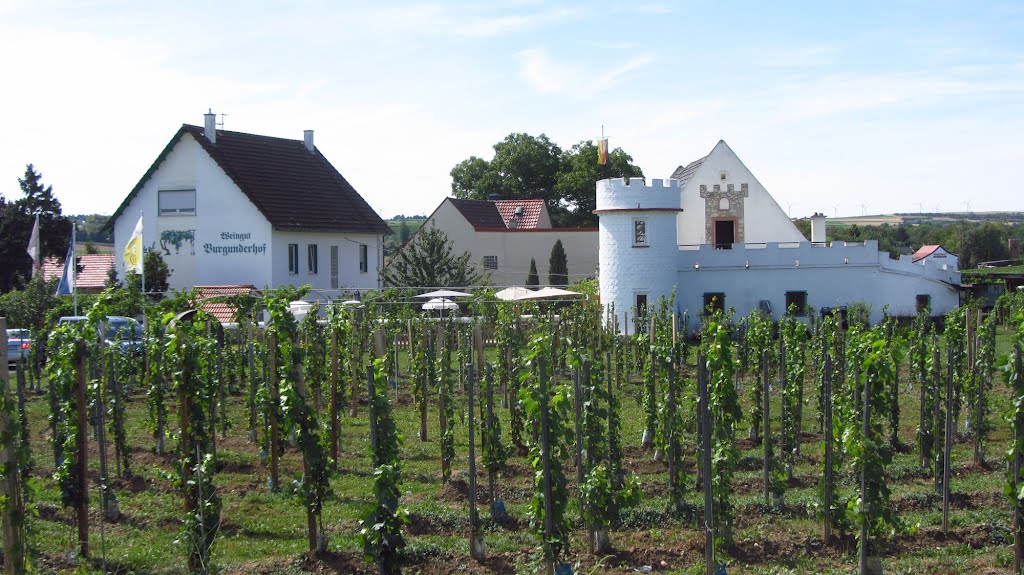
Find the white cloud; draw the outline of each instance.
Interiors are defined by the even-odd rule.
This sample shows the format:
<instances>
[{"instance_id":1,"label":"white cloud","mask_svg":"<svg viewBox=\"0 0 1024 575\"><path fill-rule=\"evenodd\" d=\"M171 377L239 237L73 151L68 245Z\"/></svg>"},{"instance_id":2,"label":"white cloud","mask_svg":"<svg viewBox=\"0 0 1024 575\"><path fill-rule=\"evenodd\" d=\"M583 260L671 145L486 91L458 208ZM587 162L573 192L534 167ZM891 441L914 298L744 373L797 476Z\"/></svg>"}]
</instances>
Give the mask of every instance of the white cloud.
<instances>
[{"instance_id":1,"label":"white cloud","mask_svg":"<svg viewBox=\"0 0 1024 575\"><path fill-rule=\"evenodd\" d=\"M599 61L594 65L557 61L549 57L544 49L533 48L520 51L517 55L520 60L520 74L529 86L542 93L584 99L609 90L655 60L652 54L642 54L631 58L622 63L608 67Z\"/></svg>"}]
</instances>

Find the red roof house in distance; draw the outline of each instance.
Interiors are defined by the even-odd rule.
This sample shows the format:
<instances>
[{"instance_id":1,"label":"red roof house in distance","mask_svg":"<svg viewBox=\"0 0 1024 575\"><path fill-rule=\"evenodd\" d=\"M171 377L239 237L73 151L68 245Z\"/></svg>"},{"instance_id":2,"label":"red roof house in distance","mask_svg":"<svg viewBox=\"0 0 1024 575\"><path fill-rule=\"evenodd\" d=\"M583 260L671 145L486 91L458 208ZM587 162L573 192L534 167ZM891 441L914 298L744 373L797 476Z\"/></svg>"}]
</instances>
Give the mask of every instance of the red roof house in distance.
<instances>
[{"instance_id":1,"label":"red roof house in distance","mask_svg":"<svg viewBox=\"0 0 1024 575\"><path fill-rule=\"evenodd\" d=\"M595 276L598 258L598 228L554 228L544 199L497 200L468 200L448 197L438 206L421 227L435 226L444 232L452 244L455 255L468 251L477 267L490 275L491 283L498 287L524 285L529 273L531 259L535 261L541 285L547 285L550 255L556 241L561 241L566 255L569 283Z\"/></svg>"},{"instance_id":2,"label":"red roof house in distance","mask_svg":"<svg viewBox=\"0 0 1024 575\"><path fill-rule=\"evenodd\" d=\"M202 309L212 315L222 324L234 322L235 307L230 302L230 296L241 294L257 294L258 290L252 285L204 285L195 287L199 295Z\"/></svg>"},{"instance_id":3,"label":"red roof house in distance","mask_svg":"<svg viewBox=\"0 0 1024 575\"><path fill-rule=\"evenodd\" d=\"M76 256L76 290L81 293L99 293L103 291L110 271L114 266L114 254L82 254ZM64 259L51 257L44 260L43 267L44 281L59 280L63 273Z\"/></svg>"},{"instance_id":4,"label":"red roof house in distance","mask_svg":"<svg viewBox=\"0 0 1024 575\"><path fill-rule=\"evenodd\" d=\"M958 266L958 256L948 251L940 245L936 244L932 245L924 245L915 252L912 256L913 263L922 263L926 260L936 261L940 263L944 263L950 266L955 270Z\"/></svg>"}]
</instances>

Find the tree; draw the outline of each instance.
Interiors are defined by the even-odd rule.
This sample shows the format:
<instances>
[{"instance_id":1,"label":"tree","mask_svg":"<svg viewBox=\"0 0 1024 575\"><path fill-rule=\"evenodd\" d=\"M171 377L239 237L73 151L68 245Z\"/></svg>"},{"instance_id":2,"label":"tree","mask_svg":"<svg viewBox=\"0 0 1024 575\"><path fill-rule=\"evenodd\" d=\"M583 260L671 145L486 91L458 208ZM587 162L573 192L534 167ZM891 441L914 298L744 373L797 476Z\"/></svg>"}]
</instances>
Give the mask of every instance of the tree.
<instances>
[{"instance_id":1,"label":"tree","mask_svg":"<svg viewBox=\"0 0 1024 575\"><path fill-rule=\"evenodd\" d=\"M487 278L471 263L472 255L468 252L464 252L460 255L453 255L453 245L444 232L433 225L422 228L383 270L383 280L386 285L392 287L463 287L483 284Z\"/></svg>"},{"instance_id":2,"label":"tree","mask_svg":"<svg viewBox=\"0 0 1024 575\"><path fill-rule=\"evenodd\" d=\"M549 260L549 275L548 280L550 286L568 286L568 280L567 257L560 239L555 242L552 249Z\"/></svg>"},{"instance_id":3,"label":"tree","mask_svg":"<svg viewBox=\"0 0 1024 575\"><path fill-rule=\"evenodd\" d=\"M167 264L158 250L146 250L144 254L143 265L144 278L139 278L135 271L127 271L126 276L126 286L129 291L140 292L142 288L141 281L145 279L145 290L151 301L160 301L169 290L169 278L172 271Z\"/></svg>"},{"instance_id":4,"label":"tree","mask_svg":"<svg viewBox=\"0 0 1024 575\"><path fill-rule=\"evenodd\" d=\"M539 287L539 276L536 264L535 259L531 258L530 268L526 282L526 287Z\"/></svg>"},{"instance_id":5,"label":"tree","mask_svg":"<svg viewBox=\"0 0 1024 575\"><path fill-rule=\"evenodd\" d=\"M34 225L35 213L39 214L40 227L41 255L44 259L49 256L63 258L67 251L70 239L71 225L61 214L61 204L53 195L52 186L43 185L41 176L30 163L26 168L24 177L17 179L24 197L12 202L7 202L0 196L0 260L3 264L0 268L0 291L7 291L23 284L32 274L32 261L26 250L28 241Z\"/></svg>"},{"instance_id":6,"label":"tree","mask_svg":"<svg viewBox=\"0 0 1024 575\"><path fill-rule=\"evenodd\" d=\"M632 157L624 152L621 148L616 148L609 153L607 163L603 165L598 164L598 147L592 140L586 140L575 145L563 155L563 169L559 175L555 190L561 204L561 208L558 213L558 224L567 227L596 227L598 220L597 215L593 213L596 208L596 182L602 179L643 177L643 171L632 163Z\"/></svg>"},{"instance_id":7,"label":"tree","mask_svg":"<svg viewBox=\"0 0 1024 575\"><path fill-rule=\"evenodd\" d=\"M411 235L409 226L405 220L402 220L399 229L400 246L404 246L409 240Z\"/></svg>"},{"instance_id":8,"label":"tree","mask_svg":"<svg viewBox=\"0 0 1024 575\"><path fill-rule=\"evenodd\" d=\"M601 179L620 177L643 177L642 171L632 163L632 158L618 147L610 153L608 163L602 166L597 164L597 145L592 141L586 139L565 152L545 135L535 136L522 133L512 133L494 146L495 156L489 161L473 156L457 164L451 171L453 195L458 198L485 200L494 194L502 199L518 199L537 198L544 199L554 224L567 227L596 226L597 217L592 213L596 206L595 183Z\"/></svg>"}]
</instances>

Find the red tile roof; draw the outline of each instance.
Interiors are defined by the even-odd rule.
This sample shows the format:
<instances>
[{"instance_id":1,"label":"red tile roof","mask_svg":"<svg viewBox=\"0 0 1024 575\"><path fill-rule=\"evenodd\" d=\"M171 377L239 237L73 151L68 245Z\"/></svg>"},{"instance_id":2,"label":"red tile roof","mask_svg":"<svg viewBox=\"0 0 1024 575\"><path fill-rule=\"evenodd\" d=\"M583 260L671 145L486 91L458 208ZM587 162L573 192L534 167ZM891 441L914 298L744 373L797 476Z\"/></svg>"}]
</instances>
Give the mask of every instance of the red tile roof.
<instances>
[{"instance_id":1,"label":"red tile roof","mask_svg":"<svg viewBox=\"0 0 1024 575\"><path fill-rule=\"evenodd\" d=\"M258 293L254 285L202 285L193 287L199 292L199 299L202 303L202 309L215 317L222 323L229 323L234 321L235 308L227 302L226 296L241 294ZM213 298L218 298L214 301L205 301Z\"/></svg>"},{"instance_id":2,"label":"red tile roof","mask_svg":"<svg viewBox=\"0 0 1024 575\"><path fill-rule=\"evenodd\" d=\"M543 199L503 200L472 200L447 198L476 230L493 230L497 228L527 230L538 229L541 215L546 209ZM522 208L521 214L516 214L517 208Z\"/></svg>"},{"instance_id":3,"label":"red tile roof","mask_svg":"<svg viewBox=\"0 0 1024 575\"><path fill-rule=\"evenodd\" d=\"M936 244L934 245L924 245L915 252L912 256L912 261L916 262L929 256L933 254L936 250L941 248L941 245Z\"/></svg>"},{"instance_id":4,"label":"red tile roof","mask_svg":"<svg viewBox=\"0 0 1024 575\"><path fill-rule=\"evenodd\" d=\"M308 151L303 141L221 130L217 131L215 145L204 136L202 127L185 124L178 131L139 182L109 219L111 226L186 132L191 135L215 161L272 225L275 230L373 233L386 235L392 233L390 228L350 184L318 150Z\"/></svg>"},{"instance_id":5,"label":"red tile roof","mask_svg":"<svg viewBox=\"0 0 1024 575\"><path fill-rule=\"evenodd\" d=\"M453 198L447 198L452 204L475 229L486 228L506 227L505 223L501 215L493 201L459 199Z\"/></svg>"},{"instance_id":6,"label":"red tile roof","mask_svg":"<svg viewBox=\"0 0 1024 575\"><path fill-rule=\"evenodd\" d=\"M535 229L539 227L540 216L545 209L545 202L541 199L523 199L521 200L498 200L494 202L506 226L511 229ZM516 212L517 208L522 208L521 214L517 215Z\"/></svg>"},{"instance_id":7,"label":"red tile roof","mask_svg":"<svg viewBox=\"0 0 1024 575\"><path fill-rule=\"evenodd\" d=\"M114 266L114 254L81 254L76 257L76 289L81 292L100 292L104 289L110 269ZM64 259L51 257L45 259L43 265L44 281L60 280L63 273Z\"/></svg>"}]
</instances>

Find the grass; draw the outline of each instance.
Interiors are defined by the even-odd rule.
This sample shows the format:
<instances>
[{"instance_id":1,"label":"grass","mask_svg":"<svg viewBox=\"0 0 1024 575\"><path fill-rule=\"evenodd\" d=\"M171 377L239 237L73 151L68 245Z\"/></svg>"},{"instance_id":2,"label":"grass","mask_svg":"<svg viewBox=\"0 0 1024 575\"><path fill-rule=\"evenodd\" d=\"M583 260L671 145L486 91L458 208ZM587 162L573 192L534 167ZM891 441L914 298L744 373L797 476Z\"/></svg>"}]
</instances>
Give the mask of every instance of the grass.
<instances>
[{"instance_id":1,"label":"grass","mask_svg":"<svg viewBox=\"0 0 1024 575\"><path fill-rule=\"evenodd\" d=\"M229 395L229 419L234 425L225 439L219 439L217 487L223 498L222 528L213 552L213 563L225 573L293 573L319 569L330 572L374 571L362 558L357 534L359 519L373 502L365 405L354 418L343 417L338 471L331 479L333 493L323 512L331 554L321 563L301 560L306 550L305 512L299 500L287 492L290 480L302 471L297 449L289 448L282 460L282 492L270 493L265 486L269 470L259 462L259 445L246 441L244 397ZM885 544L882 554L886 573L1004 573L1012 559L1010 532L1011 507L1002 494L1009 427L1000 416L1009 406L1005 385L997 379L990 420L996 426L987 450L990 469L972 465L973 443L967 436L953 447L951 537L941 535L941 497L936 497L930 473L920 468L914 451L918 394L916 386L903 384L900 439L911 448L897 455L889 469L892 498L902 522L917 534L896 536ZM436 408L431 408L427 443L417 439L418 418L403 379L394 413L402 436L403 502L413 519L407 530L409 572L523 573L535 567L536 540L529 529L527 516L532 490L532 473L523 457L512 456L508 471L499 478L498 491L515 523L503 527L489 520L486 500L479 507L490 560L482 565L471 561L468 552L468 503L460 488L467 472L466 425L457 416L455 483L441 485ZM847 534L840 544L823 545L817 509L823 445L816 435L816 402L812 392L805 407L804 431L812 433L803 444L781 512L763 505L759 448L743 448L744 467L736 473L734 486L737 509L736 549L729 558L729 574L850 573L856 566L855 544ZM700 573L704 534L697 524L703 498L693 485L693 444L686 446L690 490L685 497L695 512L683 518L667 511L667 468L638 447L644 421L638 399L640 383L624 386L622 420L627 469L639 475L646 496L639 507L624 511L622 525L610 534L617 553L599 560L587 555L584 532L577 527L569 559L579 573L632 573L649 565L657 573ZM124 517L103 527L103 545L109 570L121 573L183 574L184 554L178 538L183 508L168 459L152 454L144 395L136 389L128 405L128 437L132 450L134 479L117 481L114 488ZM40 572L98 573L98 563L70 564L65 554L76 545L72 513L61 507L59 490L52 480L53 460L48 438L46 396L31 394L28 403L33 455L36 516L29 520L35 565ZM91 483L90 537L94 558L101 555L97 484ZM854 497L858 482L850 470L839 477L838 497ZM90 470L95 480L99 467L91 435ZM575 522L578 518L574 485L567 511ZM740 394L746 408L751 379L745 378ZM507 442L508 411L499 410ZM745 421L738 437L746 437ZM576 474L567 468L571 483Z\"/></svg>"}]
</instances>

